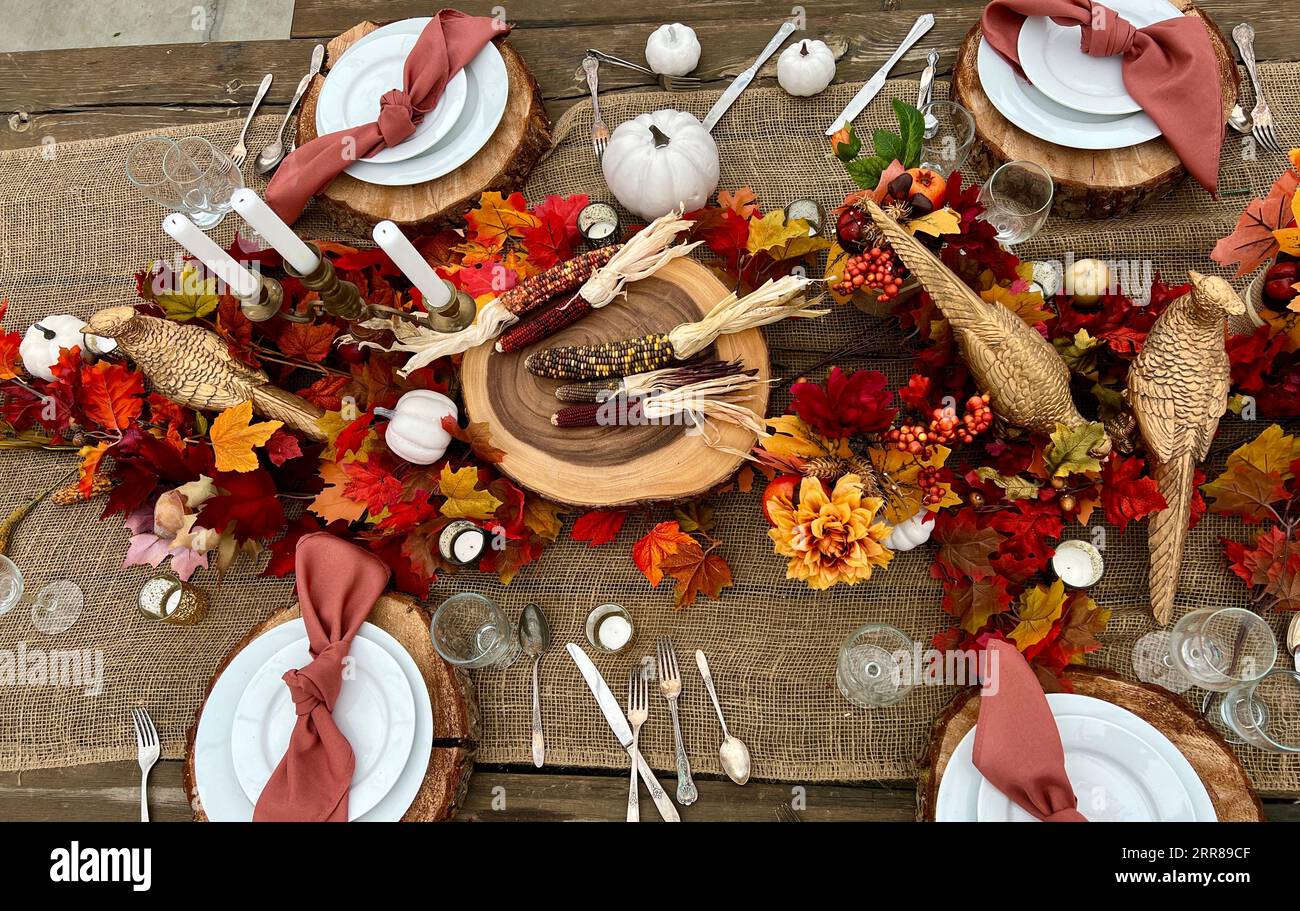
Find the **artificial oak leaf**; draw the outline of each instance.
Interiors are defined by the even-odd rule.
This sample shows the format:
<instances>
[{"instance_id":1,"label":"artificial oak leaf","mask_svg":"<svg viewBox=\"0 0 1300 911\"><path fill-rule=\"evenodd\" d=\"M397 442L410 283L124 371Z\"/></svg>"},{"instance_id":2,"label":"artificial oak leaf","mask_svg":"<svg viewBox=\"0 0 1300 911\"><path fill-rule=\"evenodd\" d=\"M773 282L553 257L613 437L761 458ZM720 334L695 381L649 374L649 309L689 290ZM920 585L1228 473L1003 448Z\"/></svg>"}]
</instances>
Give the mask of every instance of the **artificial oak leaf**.
<instances>
[{"instance_id":1,"label":"artificial oak leaf","mask_svg":"<svg viewBox=\"0 0 1300 911\"><path fill-rule=\"evenodd\" d=\"M332 344L338 329L330 323L303 323L295 322L290 324L280 332L277 341L281 351L286 357L299 358L314 363L323 362L330 353Z\"/></svg>"},{"instance_id":2,"label":"artificial oak leaf","mask_svg":"<svg viewBox=\"0 0 1300 911\"><path fill-rule=\"evenodd\" d=\"M730 211L744 219L748 219L757 214L758 210L756 193L749 187L745 186L733 192L728 190L719 191L717 195L717 203L719 207Z\"/></svg>"},{"instance_id":3,"label":"artificial oak leaf","mask_svg":"<svg viewBox=\"0 0 1300 911\"><path fill-rule=\"evenodd\" d=\"M571 530L571 536L574 540L586 542L590 547L597 547L610 542L617 536L623 525L626 518L626 512L621 510L599 510L585 513L576 520Z\"/></svg>"},{"instance_id":4,"label":"artificial oak leaf","mask_svg":"<svg viewBox=\"0 0 1300 911\"><path fill-rule=\"evenodd\" d=\"M450 465L444 464L440 474L439 492L446 499L440 506L440 513L449 518L463 518L483 520L490 519L502 502L488 491L477 488L479 480L478 468L469 465L453 472Z\"/></svg>"},{"instance_id":5,"label":"artificial oak leaf","mask_svg":"<svg viewBox=\"0 0 1300 911\"><path fill-rule=\"evenodd\" d=\"M1018 600L1015 611L1019 622L1008 636L1021 651L1040 642L1048 635L1056 621L1061 615L1065 605L1064 583L1058 578L1049 588L1040 584L1023 592Z\"/></svg>"},{"instance_id":6,"label":"artificial oak leaf","mask_svg":"<svg viewBox=\"0 0 1300 911\"><path fill-rule=\"evenodd\" d=\"M218 279L214 276L205 276L202 270L194 266L188 266L178 275L172 274L171 288L152 297L152 301L161 307L168 319L180 322L206 317L218 309L221 297L218 291Z\"/></svg>"},{"instance_id":7,"label":"artificial oak leaf","mask_svg":"<svg viewBox=\"0 0 1300 911\"><path fill-rule=\"evenodd\" d=\"M254 450L264 445L283 424L279 421L252 422L252 401L246 401L221 412L214 421L209 431L215 457L217 470L225 472L252 472L259 466Z\"/></svg>"},{"instance_id":8,"label":"artificial oak leaf","mask_svg":"<svg viewBox=\"0 0 1300 911\"><path fill-rule=\"evenodd\" d=\"M500 249L509 238L522 238L525 229L537 227L540 221L536 216L528 212L523 195L517 192L504 196L499 192L485 192L480 197L478 206L466 215L466 221L475 241L490 249Z\"/></svg>"},{"instance_id":9,"label":"artificial oak leaf","mask_svg":"<svg viewBox=\"0 0 1300 911\"><path fill-rule=\"evenodd\" d=\"M692 604L699 595L703 594L715 600L720 598L722 589L733 585L729 564L715 550L705 551L695 539L690 539L690 544L681 544L677 552L661 560L659 567L662 573L675 579L677 584L674 590L675 609L682 609Z\"/></svg>"},{"instance_id":10,"label":"artificial oak leaf","mask_svg":"<svg viewBox=\"0 0 1300 911\"><path fill-rule=\"evenodd\" d=\"M658 586L663 577L661 564L664 559L677 553L685 546L697 543L690 536L682 531L677 521L671 520L659 523L633 545L633 560L638 568L653 586Z\"/></svg>"},{"instance_id":11,"label":"artificial oak leaf","mask_svg":"<svg viewBox=\"0 0 1300 911\"><path fill-rule=\"evenodd\" d=\"M978 528L974 511L966 508L950 519L943 513L935 523L934 538L940 546L930 571L937 578L945 577L953 581L967 579L979 581L995 574L989 560L1004 539L995 528Z\"/></svg>"},{"instance_id":12,"label":"artificial oak leaf","mask_svg":"<svg viewBox=\"0 0 1300 911\"><path fill-rule=\"evenodd\" d=\"M471 422L465 427L461 428L455 418L446 414L442 419L442 426L453 438L467 444L475 456L481 460L493 464L500 463L505 457L506 453L492 445L489 425L484 422Z\"/></svg>"},{"instance_id":13,"label":"artificial oak leaf","mask_svg":"<svg viewBox=\"0 0 1300 911\"><path fill-rule=\"evenodd\" d=\"M145 391L143 375L122 365L104 359L92 365L83 365L80 370L80 405L87 417L106 430L122 432L139 418L143 408Z\"/></svg>"},{"instance_id":14,"label":"artificial oak leaf","mask_svg":"<svg viewBox=\"0 0 1300 911\"><path fill-rule=\"evenodd\" d=\"M1107 522L1117 525L1122 532L1131 520L1139 520L1166 508L1167 504L1154 478L1142 476L1144 461L1139 458L1125 458L1117 453L1111 456L1102 474L1101 499Z\"/></svg>"},{"instance_id":15,"label":"artificial oak leaf","mask_svg":"<svg viewBox=\"0 0 1300 911\"><path fill-rule=\"evenodd\" d=\"M327 524L339 521L349 523L359 520L366 512L366 504L349 499L345 494L345 490L350 480L342 465L323 459L320 465L320 475L325 483L324 487L309 506L310 511L324 519Z\"/></svg>"},{"instance_id":16,"label":"artificial oak leaf","mask_svg":"<svg viewBox=\"0 0 1300 911\"><path fill-rule=\"evenodd\" d=\"M1059 477L1101 470L1101 465L1097 458L1090 454L1105 438L1105 428L1100 422L1084 423L1072 429L1058 423L1056 430L1050 436L1051 443L1044 453L1045 466L1051 477Z\"/></svg>"}]
</instances>

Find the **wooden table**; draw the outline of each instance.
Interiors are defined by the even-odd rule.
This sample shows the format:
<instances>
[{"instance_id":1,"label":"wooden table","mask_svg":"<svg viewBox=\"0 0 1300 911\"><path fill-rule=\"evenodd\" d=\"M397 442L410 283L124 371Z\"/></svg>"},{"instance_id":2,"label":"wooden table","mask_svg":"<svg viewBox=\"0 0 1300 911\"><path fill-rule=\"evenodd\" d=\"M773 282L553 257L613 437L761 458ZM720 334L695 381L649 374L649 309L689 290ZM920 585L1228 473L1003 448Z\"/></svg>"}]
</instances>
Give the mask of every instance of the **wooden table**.
<instances>
[{"instance_id":1,"label":"wooden table","mask_svg":"<svg viewBox=\"0 0 1300 911\"><path fill-rule=\"evenodd\" d=\"M362 7L351 0L297 0L290 39L273 41L60 50L0 55L0 150L244 116L255 89L266 71L276 76L261 112L283 112L317 42L327 40L362 19L389 20L430 14L428 0L371 0ZM587 94L579 65L584 49L594 47L633 60L641 58L648 33L663 22L684 21L696 29L704 49L698 72L707 88L719 88L747 66L791 7L775 0L652 0L642 3L592 3L588 0L515 0L507 7L515 29L512 38L536 76L553 119ZM939 48L945 68L984 3L980 0L947 0L942 9L924 0L824 0L808 11L807 33L825 40L841 57L836 80L859 82L869 77L892 51L920 13L935 12L934 30L893 71L897 76L919 75L928 48ZM620 819L627 793L624 777L601 772L537 773L530 768L478 768L461 819ZM742 790L724 781L699 781L701 800L681 813L685 820L771 820L776 805L802 793L808 820L908 820L914 817L914 797L911 782L807 785L752 782ZM128 820L136 818L139 771L133 761L0 775L0 820ZM1300 0L1208 0L1199 4L1227 29L1246 19L1256 27L1256 54L1262 61L1300 58L1294 35ZM151 791L155 819L189 819L189 808L180 783L180 762L163 762L154 770ZM600 77L605 91L651 88L648 77L605 66ZM1270 818L1300 820L1300 802L1276 794L1265 801ZM461 3L467 12L490 15L492 3ZM774 82L775 57L758 77L763 84Z\"/></svg>"}]
</instances>

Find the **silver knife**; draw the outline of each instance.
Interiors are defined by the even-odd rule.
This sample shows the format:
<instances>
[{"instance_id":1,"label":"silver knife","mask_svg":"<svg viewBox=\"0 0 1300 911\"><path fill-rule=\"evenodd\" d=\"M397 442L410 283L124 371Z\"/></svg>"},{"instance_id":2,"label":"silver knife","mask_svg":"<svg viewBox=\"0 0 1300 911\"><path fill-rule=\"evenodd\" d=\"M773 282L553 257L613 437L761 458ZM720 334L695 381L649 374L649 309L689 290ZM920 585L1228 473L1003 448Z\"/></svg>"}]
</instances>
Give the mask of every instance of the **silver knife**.
<instances>
[{"instance_id":1,"label":"silver knife","mask_svg":"<svg viewBox=\"0 0 1300 911\"><path fill-rule=\"evenodd\" d=\"M680 817L673 803L661 786L639 751L634 748L631 729L617 701L609 689L603 677L584 651L575 643L567 643L566 648L593 694L601 711L615 736L637 766L641 778L649 791L662 817L668 822L680 822Z\"/></svg>"},{"instance_id":2,"label":"silver knife","mask_svg":"<svg viewBox=\"0 0 1300 911\"><path fill-rule=\"evenodd\" d=\"M750 67L736 77L703 119L703 126L710 131L755 77L759 69L780 47L796 28L794 21L787 21L780 28Z\"/></svg>"},{"instance_id":3,"label":"silver knife","mask_svg":"<svg viewBox=\"0 0 1300 911\"><path fill-rule=\"evenodd\" d=\"M858 116L883 87L889 73L897 62L915 43L933 27L935 17L931 14L925 14L917 19L911 30L893 54L886 62L863 86L834 121L826 128L825 135L831 136Z\"/></svg>"}]
</instances>

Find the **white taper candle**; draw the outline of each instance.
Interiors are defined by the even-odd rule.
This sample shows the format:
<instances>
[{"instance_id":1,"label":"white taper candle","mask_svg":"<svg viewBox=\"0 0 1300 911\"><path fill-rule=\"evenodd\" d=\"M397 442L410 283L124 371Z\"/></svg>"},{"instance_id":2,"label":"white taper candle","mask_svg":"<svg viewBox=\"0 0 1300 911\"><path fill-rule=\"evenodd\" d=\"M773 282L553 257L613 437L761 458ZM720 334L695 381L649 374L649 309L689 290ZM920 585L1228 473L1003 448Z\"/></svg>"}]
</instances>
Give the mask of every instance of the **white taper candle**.
<instances>
[{"instance_id":1,"label":"white taper candle","mask_svg":"<svg viewBox=\"0 0 1300 911\"><path fill-rule=\"evenodd\" d=\"M242 188L232 194L233 207L247 223L267 241L299 275L308 275L319 266L319 258L267 204L252 189Z\"/></svg>"},{"instance_id":2,"label":"white taper candle","mask_svg":"<svg viewBox=\"0 0 1300 911\"><path fill-rule=\"evenodd\" d=\"M163 219L164 231L197 258L232 289L233 294L242 298L249 298L260 292L260 279L242 266L186 217L178 213L171 213Z\"/></svg>"},{"instance_id":3,"label":"white taper candle","mask_svg":"<svg viewBox=\"0 0 1300 911\"><path fill-rule=\"evenodd\" d=\"M384 250L407 278L423 295L425 309L431 313L446 306L451 297L448 287L394 222L385 220L378 223L371 234L378 246Z\"/></svg>"}]
</instances>

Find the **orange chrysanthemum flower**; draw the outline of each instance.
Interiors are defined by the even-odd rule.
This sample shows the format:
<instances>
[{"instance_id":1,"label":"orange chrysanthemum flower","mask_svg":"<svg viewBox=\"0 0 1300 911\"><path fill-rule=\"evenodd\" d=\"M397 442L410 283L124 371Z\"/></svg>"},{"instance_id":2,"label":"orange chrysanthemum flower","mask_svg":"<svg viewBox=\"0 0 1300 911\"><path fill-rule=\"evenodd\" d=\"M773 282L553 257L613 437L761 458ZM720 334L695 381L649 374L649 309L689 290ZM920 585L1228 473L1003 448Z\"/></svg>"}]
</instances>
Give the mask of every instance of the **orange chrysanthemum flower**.
<instances>
[{"instance_id":1,"label":"orange chrysanthemum flower","mask_svg":"<svg viewBox=\"0 0 1300 911\"><path fill-rule=\"evenodd\" d=\"M887 566L893 553L883 543L890 533L890 525L874 520L882 505L882 499L864 496L861 480L858 475L848 474L840 477L829 497L818 479L806 478L801 482L797 507L787 498L776 500L769 509L775 526L769 532L776 553L790 558L786 578L805 580L811 589L823 590L841 582L851 585L870 578L874 567Z\"/></svg>"}]
</instances>

